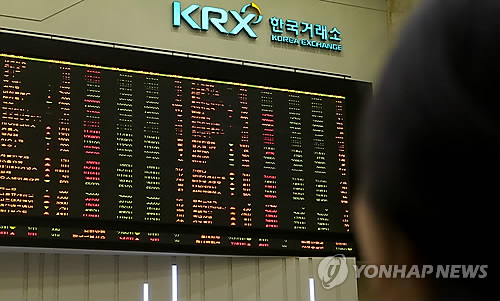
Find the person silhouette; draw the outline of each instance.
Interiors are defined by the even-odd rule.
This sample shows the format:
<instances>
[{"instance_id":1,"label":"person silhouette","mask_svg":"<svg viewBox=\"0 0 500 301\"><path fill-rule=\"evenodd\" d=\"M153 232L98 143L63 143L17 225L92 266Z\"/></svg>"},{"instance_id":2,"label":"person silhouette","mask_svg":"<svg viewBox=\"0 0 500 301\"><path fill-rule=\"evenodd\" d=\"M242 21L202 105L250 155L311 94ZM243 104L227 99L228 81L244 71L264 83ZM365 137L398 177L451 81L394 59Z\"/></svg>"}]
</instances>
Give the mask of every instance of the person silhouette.
<instances>
[{"instance_id":1,"label":"person silhouette","mask_svg":"<svg viewBox=\"0 0 500 301\"><path fill-rule=\"evenodd\" d=\"M499 246L499 122L499 58L500 0L436 0L423 3L402 32L400 40L390 57L373 99L366 108L359 140L360 178L353 208L356 236L364 260L376 264L487 265L487 276L482 278L447 278L373 279L374 293L376 300L500 300L498 288Z\"/></svg>"}]
</instances>

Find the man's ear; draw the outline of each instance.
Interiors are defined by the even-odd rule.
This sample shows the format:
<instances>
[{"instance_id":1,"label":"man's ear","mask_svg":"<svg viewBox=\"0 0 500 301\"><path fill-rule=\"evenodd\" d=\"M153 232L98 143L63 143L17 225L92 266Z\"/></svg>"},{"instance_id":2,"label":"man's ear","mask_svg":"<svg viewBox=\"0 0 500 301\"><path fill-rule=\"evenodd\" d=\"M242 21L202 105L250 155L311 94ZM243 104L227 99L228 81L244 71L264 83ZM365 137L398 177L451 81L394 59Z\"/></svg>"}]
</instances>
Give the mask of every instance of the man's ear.
<instances>
[{"instance_id":1,"label":"man's ear","mask_svg":"<svg viewBox=\"0 0 500 301\"><path fill-rule=\"evenodd\" d=\"M369 264L411 264L415 264L419 263L414 249L409 239L399 230L391 225L374 211L365 200L362 199L355 201L353 210L355 229L355 236L361 251L361 258Z\"/></svg>"},{"instance_id":2,"label":"man's ear","mask_svg":"<svg viewBox=\"0 0 500 301\"><path fill-rule=\"evenodd\" d=\"M355 229L355 235L361 251L361 261L357 264L376 265L380 268L380 265L407 265L407 272L412 264L421 264L416 255L416 251L412 246L407 237L400 231L383 220L383 218L377 215L367 203L362 200L358 200L355 204L353 209ZM432 299L433 295L432 283L426 279L404 278L400 275L395 278L382 278L376 277L369 279L361 273L359 281L363 283L359 286L366 288L368 292L366 294L370 300L428 300Z\"/></svg>"}]
</instances>

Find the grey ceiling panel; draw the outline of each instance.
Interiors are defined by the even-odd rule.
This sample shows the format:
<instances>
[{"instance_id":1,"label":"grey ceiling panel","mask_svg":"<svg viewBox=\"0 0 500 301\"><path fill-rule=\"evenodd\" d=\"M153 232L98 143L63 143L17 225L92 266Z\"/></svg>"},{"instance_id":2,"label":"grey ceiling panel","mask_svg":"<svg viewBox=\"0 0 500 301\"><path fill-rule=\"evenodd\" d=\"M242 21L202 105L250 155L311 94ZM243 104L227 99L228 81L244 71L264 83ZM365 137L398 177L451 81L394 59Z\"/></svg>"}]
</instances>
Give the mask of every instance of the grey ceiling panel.
<instances>
[{"instance_id":1,"label":"grey ceiling panel","mask_svg":"<svg viewBox=\"0 0 500 301\"><path fill-rule=\"evenodd\" d=\"M9 17L29 20L34 21L42 21L83 1L84 0L0 0L0 17Z\"/></svg>"}]
</instances>

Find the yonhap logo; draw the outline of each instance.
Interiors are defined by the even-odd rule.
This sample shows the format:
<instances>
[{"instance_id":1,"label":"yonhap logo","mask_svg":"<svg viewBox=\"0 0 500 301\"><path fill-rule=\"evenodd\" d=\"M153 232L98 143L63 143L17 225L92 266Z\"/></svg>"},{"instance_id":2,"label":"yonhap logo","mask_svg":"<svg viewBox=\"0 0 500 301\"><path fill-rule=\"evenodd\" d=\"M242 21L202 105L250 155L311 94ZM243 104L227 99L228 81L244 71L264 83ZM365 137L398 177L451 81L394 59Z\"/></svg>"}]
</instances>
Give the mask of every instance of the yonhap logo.
<instances>
[{"instance_id":1,"label":"yonhap logo","mask_svg":"<svg viewBox=\"0 0 500 301\"><path fill-rule=\"evenodd\" d=\"M331 289L343 283L347 279L348 273L348 268L345 256L343 255L336 255L336 256L324 258L320 263L318 267L318 275L321 281L322 286L326 289Z\"/></svg>"},{"instance_id":2,"label":"yonhap logo","mask_svg":"<svg viewBox=\"0 0 500 301\"><path fill-rule=\"evenodd\" d=\"M352 271L355 275L351 276L359 279L361 275L369 279L373 278L400 279L418 278L422 279L428 277L436 279L458 278L469 279L485 279L488 275L488 265L360 265L352 264ZM330 289L340 285L345 282L349 274L349 270L345 256L340 254L332 257L326 257L319 264L317 272L323 288Z\"/></svg>"},{"instance_id":3,"label":"yonhap logo","mask_svg":"<svg viewBox=\"0 0 500 301\"><path fill-rule=\"evenodd\" d=\"M201 5L193 4L183 10L181 8L181 3L177 1L173 1L173 27L181 27L181 20L183 20L192 28L198 30L208 31L211 23L220 33L226 34L237 35L243 30L252 38L257 38L256 34L251 27L253 25L260 24L263 19L259 6L253 2L244 6L239 12L232 10L227 11L223 9L207 6L203 7L201 13L201 27L190 15L200 8ZM229 14L233 17L238 24L230 31L227 30L225 26L229 18ZM253 8L257 14L253 13L248 13L245 17L245 14L249 8Z\"/></svg>"}]
</instances>

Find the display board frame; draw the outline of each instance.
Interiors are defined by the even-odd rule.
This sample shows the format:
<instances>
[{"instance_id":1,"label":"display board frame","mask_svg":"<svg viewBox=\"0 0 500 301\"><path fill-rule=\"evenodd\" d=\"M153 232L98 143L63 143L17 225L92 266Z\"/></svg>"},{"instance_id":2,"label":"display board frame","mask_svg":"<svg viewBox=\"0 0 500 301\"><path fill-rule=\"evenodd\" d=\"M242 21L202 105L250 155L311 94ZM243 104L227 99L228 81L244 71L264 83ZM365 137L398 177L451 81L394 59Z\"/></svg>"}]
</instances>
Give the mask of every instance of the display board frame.
<instances>
[{"instance_id":1,"label":"display board frame","mask_svg":"<svg viewBox=\"0 0 500 301\"><path fill-rule=\"evenodd\" d=\"M349 174L351 192L356 189L357 178L356 174L355 143L358 122L363 102L372 94L372 83L352 80L345 75L266 64L188 54L173 51L157 50L140 47L38 34L15 33L0 31L0 53L78 63L117 67L127 69L176 74L188 77L207 78L217 80L269 86L284 89L294 89L308 92L341 95L346 98L346 126L349 130L346 136L346 143L350 158ZM347 250L326 250L322 251L296 250L241 249L229 247L202 248L198 246L172 245L165 247L153 247L141 244L129 245L114 242L100 241L37 240L18 238L0 239L0 245L7 246L26 247L86 249L126 251L146 251L170 253L186 253L230 255L321 256L340 254L351 256L356 254L356 247L351 247ZM301 232L303 236L313 240L344 241L354 246L352 231L348 233L314 232ZM0 224L51 226L49 221L43 218L24 219L10 216L2 216ZM103 227L123 230L131 227L123 223L95 221L85 221L85 227ZM227 235L249 235L243 229L229 230L224 227L212 227L204 230L204 234L229 232ZM296 231L276 230L271 233L273 238L290 238L296 235ZM199 234L201 230L199 226L183 225L183 233ZM261 229L252 229L252 236L270 236L269 230ZM151 231L150 225L137 225L132 226L134 231ZM57 225L71 227L73 221L61 220Z\"/></svg>"}]
</instances>

